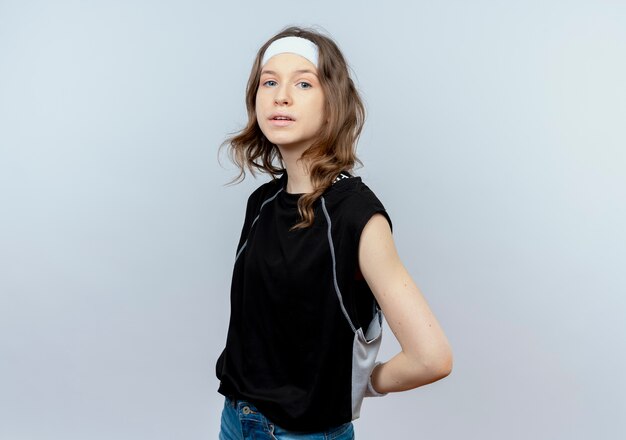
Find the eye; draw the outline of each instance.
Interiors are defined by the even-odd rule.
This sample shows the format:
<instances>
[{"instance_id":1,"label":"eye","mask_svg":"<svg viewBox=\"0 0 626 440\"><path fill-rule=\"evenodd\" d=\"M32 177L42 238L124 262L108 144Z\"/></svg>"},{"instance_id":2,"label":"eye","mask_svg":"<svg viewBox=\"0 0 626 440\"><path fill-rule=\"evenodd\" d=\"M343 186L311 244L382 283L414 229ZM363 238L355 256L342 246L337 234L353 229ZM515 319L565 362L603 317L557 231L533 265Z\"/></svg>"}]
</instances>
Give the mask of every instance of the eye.
<instances>
[{"instance_id":1,"label":"eye","mask_svg":"<svg viewBox=\"0 0 626 440\"><path fill-rule=\"evenodd\" d=\"M267 80L269 81L265 81L263 84L263 85L267 85L271 86L276 84L276 81L272 80ZM269 85L269 83L274 83L271 85Z\"/></svg>"},{"instance_id":2,"label":"eye","mask_svg":"<svg viewBox=\"0 0 626 440\"><path fill-rule=\"evenodd\" d=\"M312 87L312 85L310 83L302 81L303 82L301 82L297 84L302 85L304 86L300 88L307 89L308 89Z\"/></svg>"}]
</instances>

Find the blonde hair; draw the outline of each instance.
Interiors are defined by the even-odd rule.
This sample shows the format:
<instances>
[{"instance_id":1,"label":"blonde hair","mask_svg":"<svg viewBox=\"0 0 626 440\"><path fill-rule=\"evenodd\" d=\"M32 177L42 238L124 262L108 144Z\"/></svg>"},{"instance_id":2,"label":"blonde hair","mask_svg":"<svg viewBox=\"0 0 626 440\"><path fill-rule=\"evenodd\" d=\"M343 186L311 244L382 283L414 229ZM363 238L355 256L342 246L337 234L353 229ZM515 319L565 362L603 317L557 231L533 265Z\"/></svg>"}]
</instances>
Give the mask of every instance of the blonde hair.
<instances>
[{"instance_id":1,"label":"blonde hair","mask_svg":"<svg viewBox=\"0 0 626 440\"><path fill-rule=\"evenodd\" d=\"M259 50L256 56L247 85L246 94L246 103L248 119L246 126L226 139L218 150L218 161L220 149L227 145L229 157L239 168L239 173L229 184L242 182L245 177L245 167L256 177L255 170L270 174L273 180L286 170L278 147L269 141L262 132L258 124L255 105L256 95L260 80L261 62L264 52L273 41L286 36L296 36L308 39L318 45L318 77L325 96L325 113L328 123L322 126L317 138L309 148L302 153L301 159L309 163L308 172L314 191L300 196L297 205L301 220L289 230L310 227L314 222L313 204L332 183L333 179L343 170L352 170L356 164L363 165L356 155L356 145L365 120L365 108L348 70L348 65L341 51L332 39L314 29L291 26L285 28L266 42ZM279 160L279 167L274 164L275 158Z\"/></svg>"}]
</instances>

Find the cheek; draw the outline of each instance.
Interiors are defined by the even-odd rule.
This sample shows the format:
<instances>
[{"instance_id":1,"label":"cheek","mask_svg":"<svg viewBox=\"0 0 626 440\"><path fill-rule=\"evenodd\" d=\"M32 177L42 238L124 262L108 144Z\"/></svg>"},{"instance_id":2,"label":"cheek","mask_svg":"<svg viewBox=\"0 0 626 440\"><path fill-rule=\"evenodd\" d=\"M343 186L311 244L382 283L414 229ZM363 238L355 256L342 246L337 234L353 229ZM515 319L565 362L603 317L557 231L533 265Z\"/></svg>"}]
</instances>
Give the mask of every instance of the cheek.
<instances>
[{"instance_id":1,"label":"cheek","mask_svg":"<svg viewBox=\"0 0 626 440\"><path fill-rule=\"evenodd\" d=\"M262 99L260 99L260 97L258 93L257 94L255 100L255 111L257 123L260 125L263 121L262 114L260 114L260 112L262 113Z\"/></svg>"},{"instance_id":2,"label":"cheek","mask_svg":"<svg viewBox=\"0 0 626 440\"><path fill-rule=\"evenodd\" d=\"M325 108L326 102L323 96L319 100L317 104L317 113L319 117L320 122L324 123L326 121L326 117L325 113L326 109Z\"/></svg>"}]
</instances>

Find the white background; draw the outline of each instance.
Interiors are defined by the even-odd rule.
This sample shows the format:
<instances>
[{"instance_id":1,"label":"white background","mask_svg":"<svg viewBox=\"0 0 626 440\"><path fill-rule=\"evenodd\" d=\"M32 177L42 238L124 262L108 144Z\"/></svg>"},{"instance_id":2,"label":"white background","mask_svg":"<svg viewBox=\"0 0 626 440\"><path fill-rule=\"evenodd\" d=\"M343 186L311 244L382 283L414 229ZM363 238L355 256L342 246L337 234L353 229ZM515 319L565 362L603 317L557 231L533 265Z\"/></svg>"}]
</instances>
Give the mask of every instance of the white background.
<instances>
[{"instance_id":1,"label":"white background","mask_svg":"<svg viewBox=\"0 0 626 440\"><path fill-rule=\"evenodd\" d=\"M248 178L240 186L223 186L237 171L224 154L219 165L216 150L228 133L241 129L245 121L244 90L254 56L261 44L288 24L319 26L334 37L347 57L369 113L358 151L366 167L356 171L384 203L394 223L394 236L402 259L442 325L454 350L454 370L446 379L408 392L366 400L355 426L358 439L568 440L625 438L626 232L626 4L616 1L310 1L270 2L146 1L0 1L0 438L5 440L216 439L223 399L216 391L215 362L224 345L228 322L230 277L248 194L269 177ZM387 360L400 349L387 325L379 360Z\"/></svg>"}]
</instances>

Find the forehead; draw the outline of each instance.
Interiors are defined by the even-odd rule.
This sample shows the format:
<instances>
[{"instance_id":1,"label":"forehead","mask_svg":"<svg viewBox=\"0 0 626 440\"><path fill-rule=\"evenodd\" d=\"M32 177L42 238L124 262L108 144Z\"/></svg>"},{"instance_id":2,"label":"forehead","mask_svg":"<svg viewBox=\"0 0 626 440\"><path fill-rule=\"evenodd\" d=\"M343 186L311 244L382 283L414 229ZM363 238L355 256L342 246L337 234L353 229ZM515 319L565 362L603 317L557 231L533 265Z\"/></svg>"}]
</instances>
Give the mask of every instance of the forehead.
<instances>
[{"instance_id":1,"label":"forehead","mask_svg":"<svg viewBox=\"0 0 626 440\"><path fill-rule=\"evenodd\" d=\"M261 74L268 73L285 75L301 73L311 73L315 75L317 74L317 70L314 64L312 63L306 58L297 54L291 53L281 53L270 58L261 69Z\"/></svg>"}]
</instances>

